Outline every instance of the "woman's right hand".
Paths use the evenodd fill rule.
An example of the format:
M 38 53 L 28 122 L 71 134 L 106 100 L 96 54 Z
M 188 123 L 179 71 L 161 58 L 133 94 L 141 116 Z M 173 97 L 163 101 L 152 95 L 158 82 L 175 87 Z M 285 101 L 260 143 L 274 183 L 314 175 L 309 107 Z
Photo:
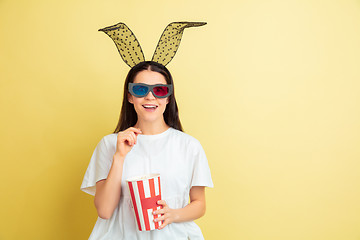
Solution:
M 115 154 L 119 154 L 120 156 L 125 158 L 125 157 L 127 154 L 137 142 L 137 135 L 142 133 L 140 129 L 132 127 L 129 127 L 129 128 L 123 131 L 118 133 L 117 139 L 117 143 L 116 152 Z

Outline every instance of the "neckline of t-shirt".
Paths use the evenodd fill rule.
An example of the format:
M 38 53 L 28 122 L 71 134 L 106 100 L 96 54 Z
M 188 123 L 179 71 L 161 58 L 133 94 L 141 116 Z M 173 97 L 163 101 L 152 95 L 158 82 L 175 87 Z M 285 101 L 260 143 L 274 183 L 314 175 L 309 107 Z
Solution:
M 136 137 L 140 138 L 139 137 L 143 139 L 147 139 L 151 140 L 163 137 L 167 135 L 172 129 L 172 127 L 169 127 L 168 129 L 161 133 L 152 135 L 146 135 L 140 134 Z

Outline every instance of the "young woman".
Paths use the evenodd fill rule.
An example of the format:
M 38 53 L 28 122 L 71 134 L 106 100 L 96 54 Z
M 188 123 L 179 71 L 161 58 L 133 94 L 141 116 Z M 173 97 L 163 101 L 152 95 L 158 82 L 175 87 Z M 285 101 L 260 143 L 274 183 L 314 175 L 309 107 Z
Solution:
M 201 229 L 192 221 L 204 215 L 205 211 L 205 187 L 213 187 L 209 166 L 203 149 L 198 140 L 183 132 L 179 117 L 174 93 L 172 76 L 165 66 L 151 61 L 144 61 L 133 67 L 129 72 L 125 81 L 122 107 L 119 122 L 114 133 L 103 137 L 95 149 L 84 177 L 81 189 L 90 194 L 95 195 L 94 202 L 99 217 L 89 239 L 167 239 L 203 239 Z M 162 215 L 153 221 L 164 221 L 159 230 L 145 231 L 138 231 L 130 197 L 126 184 L 126 179 L 152 173 L 160 173 L 161 181 L 162 200 L 158 202 L 163 208 L 152 213 Z

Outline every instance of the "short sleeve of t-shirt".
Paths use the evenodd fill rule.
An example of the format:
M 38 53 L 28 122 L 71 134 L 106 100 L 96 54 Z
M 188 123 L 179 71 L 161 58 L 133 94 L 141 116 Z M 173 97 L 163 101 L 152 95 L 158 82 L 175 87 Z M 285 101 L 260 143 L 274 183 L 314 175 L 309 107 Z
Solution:
M 96 187 L 96 182 L 103 179 L 106 179 L 110 170 L 112 162 L 112 157 L 107 147 L 106 142 L 104 138 L 102 138 L 96 147 L 93 153 L 89 164 L 86 172 L 81 186 L 81 190 L 91 195 L 95 195 Z
M 196 140 L 194 143 L 194 152 L 193 150 L 194 164 L 192 178 L 190 187 L 195 186 L 202 186 L 213 187 L 213 184 L 207 158 L 203 149 L 199 141 Z

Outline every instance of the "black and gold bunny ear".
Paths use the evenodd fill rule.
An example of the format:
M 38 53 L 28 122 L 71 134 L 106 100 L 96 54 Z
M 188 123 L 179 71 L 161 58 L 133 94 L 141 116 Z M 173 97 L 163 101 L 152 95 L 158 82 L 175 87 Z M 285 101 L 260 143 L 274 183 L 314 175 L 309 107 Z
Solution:
M 132 67 L 141 62 L 145 61 L 144 55 L 140 45 L 138 41 L 132 31 L 123 23 L 119 23 L 99 30 L 105 32 L 114 42 L 121 56 L 124 61 L 128 66 Z
M 152 58 L 152 60 L 161 64 L 165 66 L 170 62 L 175 55 L 179 47 L 183 33 L 184 29 L 186 28 L 202 26 L 206 24 L 206 22 L 173 22 L 168 25 L 165 29 L 161 36 Z

